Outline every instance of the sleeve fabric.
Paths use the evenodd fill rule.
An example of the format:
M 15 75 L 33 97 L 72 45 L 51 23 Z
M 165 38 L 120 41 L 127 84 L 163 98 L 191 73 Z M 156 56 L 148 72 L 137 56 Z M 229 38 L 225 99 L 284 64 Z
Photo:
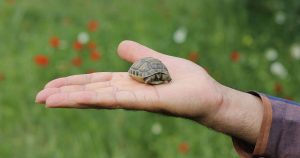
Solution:
M 264 114 L 259 136 L 257 141 L 255 145 L 252 145 L 245 142 L 236 138 L 233 138 L 233 143 L 235 148 L 237 152 L 241 158 L 300 158 L 300 104 L 292 101 L 263 94 L 251 91 L 249 93 L 254 95 L 260 98 L 263 104 L 264 108 Z

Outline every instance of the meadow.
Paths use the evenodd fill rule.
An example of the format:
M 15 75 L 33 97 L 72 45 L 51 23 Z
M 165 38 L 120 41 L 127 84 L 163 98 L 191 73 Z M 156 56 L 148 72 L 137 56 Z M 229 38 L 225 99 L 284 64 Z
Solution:
M 123 61 L 117 56 L 116 50 L 119 43 L 127 39 L 136 41 L 163 53 L 188 59 L 204 67 L 210 75 L 223 84 L 244 91 L 253 90 L 293 100 L 300 101 L 300 95 L 298 85 L 300 85 L 300 1 L 292 0 L 288 2 L 279 0 L 208 0 L 192 0 L 188 1 L 176 0 L 122 0 L 54 0 L 50 1 L 34 0 L 0 0 L 0 157 L 11 158 L 63 158 L 67 157 L 78 158 L 86 157 L 91 158 L 133 158 L 137 157 L 144 158 L 238 158 L 232 146 L 231 138 L 188 120 L 141 112 L 118 110 L 102 110 L 48 109 L 41 105 L 35 104 L 35 95 L 48 81 L 58 77 L 84 73 L 107 71 L 127 71 L 131 63 Z

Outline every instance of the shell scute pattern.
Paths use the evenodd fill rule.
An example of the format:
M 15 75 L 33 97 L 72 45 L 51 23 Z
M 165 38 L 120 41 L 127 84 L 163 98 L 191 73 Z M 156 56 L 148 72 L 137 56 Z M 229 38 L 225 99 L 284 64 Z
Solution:
M 166 67 L 160 60 L 150 57 L 145 57 L 147 58 L 143 58 L 137 61 L 130 67 L 129 71 L 128 71 L 130 76 L 134 79 L 140 82 L 143 82 L 147 84 L 160 84 L 170 82 L 171 80 L 169 73 Z

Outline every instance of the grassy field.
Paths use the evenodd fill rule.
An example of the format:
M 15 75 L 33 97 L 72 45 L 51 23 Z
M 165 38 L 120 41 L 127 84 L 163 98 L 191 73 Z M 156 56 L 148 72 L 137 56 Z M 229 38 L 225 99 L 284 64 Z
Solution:
M 231 139 L 190 121 L 141 112 L 100 110 L 47 109 L 34 103 L 35 95 L 49 80 L 62 76 L 99 71 L 127 71 L 130 64 L 118 58 L 116 51 L 119 42 L 126 39 L 133 40 L 164 53 L 192 60 L 207 69 L 214 78 L 225 85 L 244 91 L 255 90 L 282 97 L 300 101 L 300 95 L 298 85 L 300 85 L 299 62 L 300 54 L 300 15 L 300 1 L 292 0 L 288 2 L 277 0 L 226 0 L 222 1 L 214 0 L 192 0 L 188 1 L 170 0 L 119 1 L 115 0 L 54 0 L 50 1 L 34 0 L 1 0 L 0 5 L 0 139 L 0 157 L 30 158 L 95 157 L 129 158 L 136 157 L 151 158 L 155 157 L 166 158 L 225 158 L 233 158 L 237 156 L 231 144 Z M 179 32 L 187 36 L 180 43 L 174 42 L 174 33 Z M 87 34 L 89 38 L 89 43 L 84 44 Z M 76 43 L 79 34 L 82 43 Z

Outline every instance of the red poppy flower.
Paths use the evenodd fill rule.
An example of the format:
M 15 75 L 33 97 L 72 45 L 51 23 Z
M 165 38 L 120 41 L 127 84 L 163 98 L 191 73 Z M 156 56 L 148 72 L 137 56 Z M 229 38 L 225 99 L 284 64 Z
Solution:
M 49 40 L 50 47 L 51 46 L 54 48 L 58 48 L 60 44 L 60 39 L 58 37 L 55 36 L 53 37 Z
M 5 1 L 9 4 L 15 4 L 15 0 L 7 0 Z
M 292 101 L 294 101 L 294 98 L 293 98 L 289 96 L 285 97 L 285 99 Z
M 96 61 L 100 59 L 101 57 L 101 53 L 95 50 L 91 52 L 90 55 L 90 59 L 94 61 Z
M 237 51 L 232 51 L 230 55 L 230 59 L 234 62 L 235 62 L 239 61 L 240 57 L 240 53 Z
M 95 50 L 96 48 L 96 43 L 92 41 L 88 43 L 88 48 L 91 50 Z
M 73 48 L 77 51 L 81 51 L 83 47 L 83 46 L 79 41 L 75 41 L 73 44 Z
M 38 65 L 41 66 L 47 66 L 49 64 L 49 60 L 47 56 L 40 54 L 38 56 L 37 54 L 34 58 L 34 62 Z
M 282 85 L 279 83 L 275 83 L 274 87 L 274 91 L 277 95 L 278 94 L 282 93 L 283 89 Z
M 188 60 L 190 60 L 194 62 L 196 62 L 199 58 L 199 53 L 195 52 L 190 52 L 188 56 Z
M 0 73 L 0 81 L 6 80 L 5 79 L 5 78 L 4 74 Z
M 171 14 L 169 9 L 167 8 L 162 8 L 163 12 L 162 10 L 162 15 L 165 19 L 169 20 L 171 18 Z
M 92 20 L 88 22 L 88 30 L 92 32 L 95 32 L 97 30 L 98 26 L 98 22 L 96 20 Z
M 178 149 L 180 153 L 186 154 L 189 150 L 189 145 L 187 143 L 183 142 L 179 144 Z
M 71 61 L 74 66 L 78 67 L 82 65 L 82 61 L 80 57 L 76 57 L 71 60 L 73 61 Z

